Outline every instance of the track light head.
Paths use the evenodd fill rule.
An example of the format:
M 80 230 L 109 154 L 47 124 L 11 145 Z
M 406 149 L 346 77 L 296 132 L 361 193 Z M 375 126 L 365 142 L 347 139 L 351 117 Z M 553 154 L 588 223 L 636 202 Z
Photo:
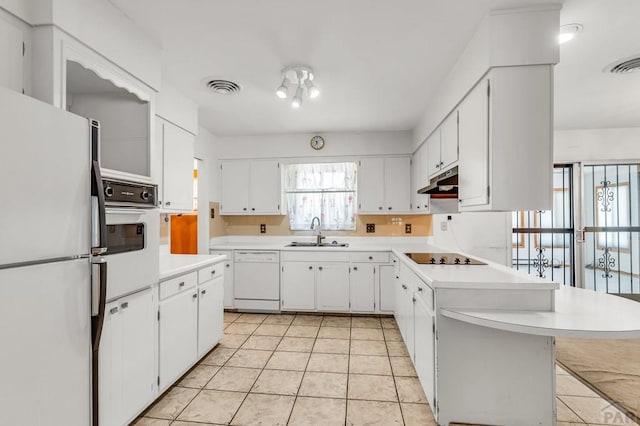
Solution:
M 282 82 L 282 83 L 278 88 L 276 92 L 276 95 L 281 99 L 285 99 L 287 96 L 289 81 L 290 80 L 286 77 L 285 76 Z

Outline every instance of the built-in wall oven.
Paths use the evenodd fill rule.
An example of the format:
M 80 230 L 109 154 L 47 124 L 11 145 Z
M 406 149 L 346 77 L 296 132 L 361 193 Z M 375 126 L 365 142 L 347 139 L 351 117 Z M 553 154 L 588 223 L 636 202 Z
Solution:
M 157 186 L 146 183 L 102 178 L 98 158 L 100 140 L 99 123 L 92 119 L 91 124 L 92 163 L 92 251 L 94 268 L 92 274 L 92 326 L 93 348 L 93 425 L 99 425 L 99 355 L 106 304 L 122 297 L 149 290 L 151 286 L 159 281 L 159 214 L 157 208 Z

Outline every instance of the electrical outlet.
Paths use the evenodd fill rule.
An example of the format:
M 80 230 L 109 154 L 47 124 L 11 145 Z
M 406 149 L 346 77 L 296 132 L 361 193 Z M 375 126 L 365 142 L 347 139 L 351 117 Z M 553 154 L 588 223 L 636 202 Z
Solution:
M 266 233 L 266 224 L 260 224 L 260 233 L 262 234 Z
M 442 221 L 441 224 L 441 231 L 447 231 L 448 229 L 448 222 L 446 221 Z
M 210 210 L 210 218 L 213 219 L 215 218 L 215 211 L 212 207 Z
M 407 234 L 411 234 L 412 232 L 412 225 L 410 223 L 406 223 L 408 224 L 405 224 L 405 233 Z
M 366 224 L 366 233 L 375 233 L 375 224 L 371 224 L 370 223 Z

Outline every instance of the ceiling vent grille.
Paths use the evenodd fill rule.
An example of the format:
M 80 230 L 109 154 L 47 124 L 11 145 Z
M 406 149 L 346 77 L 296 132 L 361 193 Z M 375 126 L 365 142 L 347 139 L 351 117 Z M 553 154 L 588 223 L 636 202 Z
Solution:
M 625 60 L 621 62 L 615 64 L 610 67 L 610 72 L 616 74 L 623 74 L 628 73 L 635 72 L 640 70 L 640 57 L 636 57 L 634 58 Z
M 240 86 L 232 81 L 215 79 L 207 82 L 206 85 L 209 89 L 218 94 L 225 95 L 235 94 L 241 90 Z

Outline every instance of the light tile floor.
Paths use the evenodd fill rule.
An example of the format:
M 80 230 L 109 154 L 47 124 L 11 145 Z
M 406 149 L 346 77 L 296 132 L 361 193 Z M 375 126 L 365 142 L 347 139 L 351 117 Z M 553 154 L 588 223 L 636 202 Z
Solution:
M 348 316 L 243 314 L 227 312 L 225 316 L 225 334 L 221 343 L 141 416 L 134 424 L 140 426 L 253 425 L 384 425 L 431 426 L 435 424 L 393 317 L 352 317 Z M 558 425 L 591 424 L 611 424 L 636 425 L 632 421 L 562 368 L 557 367 Z

